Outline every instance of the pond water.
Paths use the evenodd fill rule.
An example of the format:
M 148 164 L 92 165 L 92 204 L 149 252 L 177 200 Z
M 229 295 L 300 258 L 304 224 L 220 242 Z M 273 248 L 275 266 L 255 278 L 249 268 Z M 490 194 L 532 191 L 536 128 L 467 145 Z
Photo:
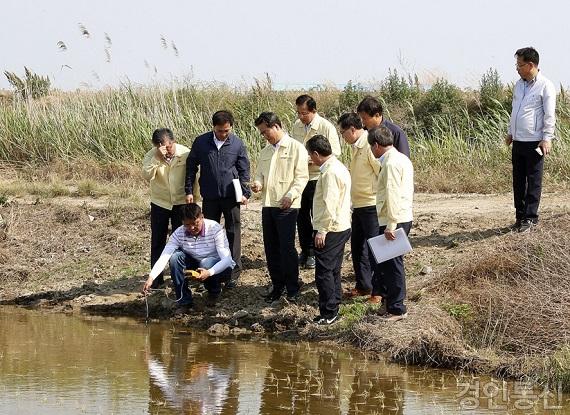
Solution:
M 353 349 L 337 349 L 312 343 L 288 344 L 257 339 L 245 341 L 232 338 L 216 338 L 191 330 L 167 324 L 146 324 L 130 319 L 116 319 L 54 314 L 0 306 L 0 414 L 308 414 L 325 415 L 348 414 L 557 413 L 568 413 L 565 395 L 530 388 L 522 382 L 505 382 L 446 371 L 402 366 L 369 360 Z

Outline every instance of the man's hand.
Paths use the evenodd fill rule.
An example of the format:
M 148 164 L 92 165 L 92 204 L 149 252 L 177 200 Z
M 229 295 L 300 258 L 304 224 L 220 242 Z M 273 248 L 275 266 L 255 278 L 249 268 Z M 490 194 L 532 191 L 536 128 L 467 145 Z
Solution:
M 197 268 L 197 270 L 195 271 L 199 272 L 200 276 L 196 277 L 197 280 L 203 281 L 210 277 L 211 276 L 210 271 L 202 268 Z
M 512 136 L 511 134 L 510 134 L 505 137 L 505 143 L 507 146 L 511 145 L 512 141 L 513 141 Z
M 549 154 L 551 150 L 552 144 L 550 140 L 541 140 L 538 146 L 540 147 L 544 156 L 548 155 Z
M 145 283 L 144 284 L 142 289 L 142 293 L 146 295 L 150 292 L 151 284 L 152 286 L 153 279 L 149 276 Z
M 257 193 L 261 191 L 263 186 L 262 185 L 260 182 L 256 181 L 254 181 L 251 185 L 251 190 L 255 193 Z
M 325 247 L 326 233 L 322 232 L 318 232 L 315 234 L 314 243 L 315 247 L 321 249 Z
M 248 202 L 248 198 L 244 196 L 242 196 L 242 198 L 241 203 L 245 206 L 247 206 Z
M 392 241 L 396 239 L 395 230 L 390 230 L 386 229 L 384 232 L 384 235 L 387 240 L 391 240 Z
M 186 194 L 185 200 L 187 204 L 193 203 L 194 202 L 193 195 L 191 194 L 187 195 Z
M 289 197 L 285 196 L 280 201 L 280 206 L 282 210 L 286 210 L 290 208 L 292 204 L 292 200 Z
M 157 147 L 157 153 L 161 159 L 166 160 L 167 156 L 167 152 L 168 153 L 165 145 L 162 145 Z

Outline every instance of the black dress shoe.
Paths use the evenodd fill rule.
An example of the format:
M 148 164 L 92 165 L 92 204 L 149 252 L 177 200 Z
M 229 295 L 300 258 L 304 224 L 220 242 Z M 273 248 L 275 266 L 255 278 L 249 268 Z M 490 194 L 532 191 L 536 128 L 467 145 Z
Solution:
M 316 264 L 314 256 L 308 256 L 305 263 L 305 268 L 308 269 L 314 269 Z
M 232 289 L 236 287 L 237 287 L 237 281 L 235 280 L 230 280 L 225 283 L 224 288 L 228 289 Z
M 281 298 L 282 294 L 282 290 L 276 291 L 278 290 L 273 289 L 265 298 L 265 302 L 269 304 L 270 304 L 277 300 Z

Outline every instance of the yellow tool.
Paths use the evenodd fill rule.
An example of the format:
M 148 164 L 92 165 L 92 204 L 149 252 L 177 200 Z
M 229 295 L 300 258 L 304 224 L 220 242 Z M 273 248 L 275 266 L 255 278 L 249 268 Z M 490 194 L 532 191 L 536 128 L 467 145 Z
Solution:
M 188 269 L 185 270 L 185 275 L 190 277 L 192 278 L 196 278 L 200 276 L 200 273 L 194 270 Z

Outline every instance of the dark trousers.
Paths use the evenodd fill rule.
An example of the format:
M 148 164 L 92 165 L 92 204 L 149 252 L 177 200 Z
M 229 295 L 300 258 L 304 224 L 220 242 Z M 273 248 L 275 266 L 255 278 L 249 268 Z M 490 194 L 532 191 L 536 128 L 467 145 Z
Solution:
M 176 205 L 170 210 L 161 207 L 152 203 L 151 204 L 151 211 L 150 215 L 151 219 L 151 269 L 159 258 L 167 242 L 168 235 L 169 221 L 171 224 L 171 231 L 173 232 L 177 228 L 182 225 L 182 221 L 180 217 L 180 210 L 182 205 Z M 163 272 L 155 280 L 153 285 L 156 286 L 164 282 Z
M 241 253 L 241 226 L 240 205 L 236 202 L 235 198 L 225 198 L 221 199 L 215 199 L 203 200 L 203 213 L 205 218 L 219 222 L 223 213 L 224 220 L 224 224 L 233 260 L 236 264 L 231 274 L 231 278 L 237 281 L 242 270 Z
M 375 265 L 374 257 L 370 250 L 367 240 L 378 235 L 379 228 L 376 207 L 374 206 L 366 206 L 368 207 L 354 208 L 352 215 L 352 228 L 351 239 L 352 259 L 356 280 L 356 288 L 361 291 L 372 292 L 372 276 Z
M 535 150 L 540 142 L 527 142 L 513 141 L 512 152 L 513 180 L 513 187 L 514 205 L 516 212 L 516 220 L 523 220 L 528 219 L 534 222 L 538 221 L 538 211 L 541 195 L 544 159 Z
M 298 292 L 299 288 L 299 270 L 297 254 L 295 246 L 295 226 L 298 214 L 298 209 L 291 209 L 283 210 L 279 208 L 271 207 L 262 207 L 262 219 L 263 239 L 267 265 L 274 290 L 281 293 L 285 287 L 288 294 L 294 294 Z
M 299 242 L 301 248 L 301 252 L 307 256 L 314 256 L 314 244 L 312 222 L 313 210 L 313 201 L 317 180 L 310 180 L 307 184 L 302 194 L 301 203 L 297 220 L 297 226 L 298 230 Z
M 341 268 L 344 255 L 344 248 L 346 243 L 350 237 L 351 229 L 340 232 L 328 232 L 325 239 L 325 246 L 322 248 L 315 247 L 315 280 L 319 296 L 319 310 L 322 317 L 330 318 L 337 315 L 341 301 Z
M 386 304 L 387 312 L 396 315 L 401 315 L 407 312 L 404 304 L 404 300 L 406 296 L 406 286 L 403 256 L 399 256 L 376 265 L 375 271 L 373 277 L 373 295 L 378 295 L 382 296 L 383 300 Z M 403 228 L 407 236 L 412 226 L 412 222 L 397 223 L 397 228 Z M 384 225 L 379 228 L 379 234 L 383 234 L 386 228 Z

